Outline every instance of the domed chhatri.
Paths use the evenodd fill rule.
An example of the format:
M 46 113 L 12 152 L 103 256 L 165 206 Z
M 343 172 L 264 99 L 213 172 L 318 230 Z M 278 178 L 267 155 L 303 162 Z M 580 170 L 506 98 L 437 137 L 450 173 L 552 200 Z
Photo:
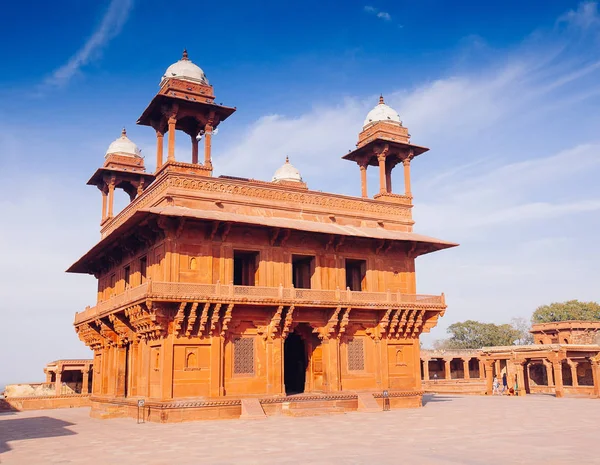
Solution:
M 128 138 L 126 132 L 125 128 L 123 128 L 120 137 L 113 141 L 109 146 L 106 152 L 105 157 L 107 157 L 111 154 L 125 155 L 126 156 L 141 157 L 141 152 L 137 145 Z
M 368 113 L 363 125 L 363 129 L 364 128 L 373 123 L 380 121 L 389 121 L 399 123 L 401 126 L 402 122 L 398 113 L 384 102 L 383 96 L 380 96 L 379 103 Z
M 168 67 L 161 81 L 161 87 L 164 83 L 166 79 L 173 78 L 193 82 L 200 83 L 204 85 L 210 85 L 203 70 L 198 66 L 189 60 L 187 50 L 184 50 L 182 58 L 180 60 Z
M 272 179 L 272 182 L 298 182 L 302 183 L 303 181 L 301 176 L 299 170 L 292 165 L 289 161 L 289 158 L 286 156 L 285 162 L 275 173 Z

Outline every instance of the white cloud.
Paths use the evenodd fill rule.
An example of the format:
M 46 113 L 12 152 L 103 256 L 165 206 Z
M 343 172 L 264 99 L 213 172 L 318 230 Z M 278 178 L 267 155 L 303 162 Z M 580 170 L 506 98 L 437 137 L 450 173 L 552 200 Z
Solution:
M 600 14 L 598 11 L 598 5 L 596 1 L 584 1 L 579 4 L 577 9 L 568 11 L 558 19 L 558 23 L 565 23 L 579 28 L 586 29 L 600 24 Z
M 78 73 L 80 69 L 94 60 L 106 45 L 121 32 L 123 27 L 126 22 L 133 7 L 134 0 L 111 0 L 111 1 L 98 27 L 84 44 L 65 64 L 54 70 L 50 76 L 45 79 L 44 86 L 59 87 L 65 85 Z
M 388 12 L 382 11 L 375 7 L 368 5 L 364 7 L 364 11 L 369 14 L 371 14 L 382 20 L 387 21 L 391 21 L 392 17 L 391 16 Z

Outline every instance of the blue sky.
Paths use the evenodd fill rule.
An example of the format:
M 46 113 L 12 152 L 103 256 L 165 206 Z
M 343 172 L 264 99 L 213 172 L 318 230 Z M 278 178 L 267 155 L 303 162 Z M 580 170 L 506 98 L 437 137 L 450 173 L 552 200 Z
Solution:
M 67 275 L 63 271 L 99 238 L 100 194 L 84 183 L 102 162 L 107 145 L 119 135 L 122 125 L 147 156 L 147 167 L 153 169 L 154 138 L 151 130 L 134 123 L 157 90 L 163 72 L 187 47 L 191 59 L 205 70 L 219 101 L 239 109 L 221 128 L 214 142 L 216 172 L 268 179 L 288 155 L 312 189 L 359 195 L 359 173 L 355 166 L 339 158 L 354 146 L 364 118 L 381 92 L 400 115 L 416 143 L 432 149 L 413 163 L 416 231 L 461 243 L 461 247 L 418 259 L 417 285 L 420 293 L 446 293 L 450 308 L 425 343 L 444 336 L 447 325 L 468 318 L 498 322 L 528 316 L 540 304 L 573 298 L 599 301 L 600 253 L 596 243 L 600 222 L 600 14 L 596 3 L 563 1 L 448 2 L 431 0 L 374 2 L 230 2 L 206 6 L 180 2 L 118 0 L 91 2 L 64 0 L 60 2 L 9 3 L 0 21 L 0 50 L 4 65 L 0 74 L 0 162 L 2 167 L 0 248 L 4 265 L 0 270 L 0 351 L 5 355 L 0 366 L 0 383 L 41 380 L 43 364 L 56 358 L 90 356 L 72 328 L 73 314 L 94 302 L 95 282 L 92 277 Z M 370 189 L 377 185 L 371 172 Z

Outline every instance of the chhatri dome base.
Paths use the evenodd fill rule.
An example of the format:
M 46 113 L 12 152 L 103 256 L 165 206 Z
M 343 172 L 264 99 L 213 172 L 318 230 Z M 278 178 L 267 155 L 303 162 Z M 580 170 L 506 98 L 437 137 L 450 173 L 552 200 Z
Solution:
M 122 399 L 116 398 L 92 397 L 90 417 L 101 419 L 120 418 L 126 417 L 138 418 L 138 412 L 141 420 L 163 423 L 204 420 L 252 418 L 241 414 L 243 399 L 191 399 L 161 402 L 161 401 L 146 400 L 143 407 L 138 409 L 137 398 Z M 286 396 L 259 397 L 258 402 L 262 410 L 261 415 L 251 417 L 283 415 L 294 416 L 306 416 L 354 411 L 383 411 L 383 396 L 381 392 L 345 392 L 333 394 L 302 394 Z M 422 407 L 422 391 L 389 391 L 389 403 L 391 409 Z

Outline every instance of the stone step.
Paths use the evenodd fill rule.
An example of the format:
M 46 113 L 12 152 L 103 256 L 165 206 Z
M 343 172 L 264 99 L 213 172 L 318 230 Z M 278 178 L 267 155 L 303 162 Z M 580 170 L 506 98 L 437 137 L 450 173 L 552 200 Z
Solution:
M 341 414 L 346 413 L 344 409 L 332 407 L 330 408 L 327 407 L 323 408 L 300 408 L 288 409 L 282 410 L 282 415 L 293 417 L 302 417 L 315 416 L 337 414 Z

